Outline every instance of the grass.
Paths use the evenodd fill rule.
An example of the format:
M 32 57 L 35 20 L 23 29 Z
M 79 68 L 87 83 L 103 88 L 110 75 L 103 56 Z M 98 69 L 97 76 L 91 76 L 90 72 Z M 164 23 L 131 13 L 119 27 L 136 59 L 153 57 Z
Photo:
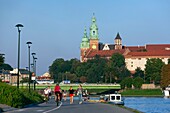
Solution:
M 120 85 L 82 85 L 83 86 L 83 90 L 84 89 L 90 90 L 89 89 L 91 90 L 102 89 L 108 90 L 113 89 L 120 89 Z M 78 87 L 78 85 L 71 84 L 67 84 L 65 85 L 60 85 L 61 89 L 66 90 L 68 90 L 70 87 L 71 85 L 73 89 L 77 89 Z M 37 85 L 36 88 L 37 89 L 43 89 L 47 87 L 48 85 Z M 51 84 L 53 85 L 49 85 L 51 88 L 52 89 L 54 89 L 55 85 L 56 84 Z
M 161 90 L 159 89 L 128 89 L 130 90 L 125 90 L 121 93 L 123 97 L 124 96 L 163 96 L 163 94 Z

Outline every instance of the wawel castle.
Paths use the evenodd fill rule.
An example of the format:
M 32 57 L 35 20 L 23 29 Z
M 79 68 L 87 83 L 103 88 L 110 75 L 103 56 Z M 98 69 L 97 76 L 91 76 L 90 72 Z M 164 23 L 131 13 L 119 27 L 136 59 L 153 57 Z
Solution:
M 145 66 L 147 59 L 154 58 L 160 58 L 166 64 L 168 63 L 168 59 L 170 59 L 170 44 L 149 44 L 142 46 L 128 46 L 122 45 L 122 39 L 119 34 L 118 32 L 116 36 L 114 39 L 114 44 L 107 44 L 99 43 L 98 28 L 96 23 L 96 19 L 93 14 L 92 21 L 90 28 L 90 35 L 88 38 L 87 34 L 86 27 L 84 33 L 80 47 L 81 51 L 80 60 L 81 62 L 85 62 L 90 59 L 92 59 L 97 55 L 101 56 L 100 57 L 109 59 L 114 53 L 118 53 L 122 54 L 125 58 L 126 65 L 128 69 L 132 72 L 134 72 L 137 67 L 140 67 L 143 71 L 145 68 Z

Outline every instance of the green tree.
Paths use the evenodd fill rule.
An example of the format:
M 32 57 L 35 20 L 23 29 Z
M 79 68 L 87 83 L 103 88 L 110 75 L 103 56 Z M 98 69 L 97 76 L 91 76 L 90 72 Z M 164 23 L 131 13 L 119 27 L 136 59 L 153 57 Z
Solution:
M 133 75 L 134 78 L 139 77 L 143 78 L 144 80 L 144 71 L 142 71 L 140 67 L 138 67 L 135 69 L 135 73 Z
M 105 81 L 104 80 L 104 72 L 105 74 L 104 70 L 105 72 L 106 59 L 102 58 L 101 58 L 98 56 L 97 55 L 94 59 L 90 60 L 88 60 L 86 65 L 88 66 L 87 73 L 87 82 L 93 83 L 97 83 Z
M 64 61 L 64 59 L 60 58 L 58 59 L 56 59 L 50 67 L 49 65 L 49 71 L 52 76 L 52 77 L 55 81 L 56 82 L 60 82 L 59 79 L 59 75 L 57 74 L 62 73 L 69 72 L 71 68 L 71 65 L 69 61 Z
M 81 76 L 80 79 L 81 82 L 84 83 L 87 81 L 87 77 L 83 76 Z
M 170 59 L 168 59 L 168 64 L 170 64 Z
M 164 88 L 168 86 L 169 84 L 170 86 L 170 64 L 166 64 L 168 65 L 164 65 L 162 69 L 161 76 L 161 84 L 160 84 L 162 88 Z
M 138 89 L 140 89 L 143 83 L 143 79 L 142 78 L 138 76 L 139 77 L 134 78 L 133 83 L 134 87 Z
M 0 70 L 7 70 L 12 71 L 14 69 L 8 64 L 3 63 L 3 64 L 0 65 Z
M 23 83 L 28 83 L 29 82 L 29 78 L 27 77 L 23 78 L 22 79 L 20 82 Z
M 4 56 L 0 54 L 0 65 L 4 63 L 5 59 L 5 57 L 2 57 Z
M 153 59 L 148 59 L 145 66 L 146 67 L 145 69 L 146 81 L 149 82 L 147 83 L 152 82 L 156 84 L 159 84 L 160 82 L 160 76 L 162 67 L 166 64 L 162 61 L 162 60 L 158 58 L 157 59 L 155 58 L 151 58 Z
M 126 77 L 130 76 L 130 73 L 128 69 L 126 68 L 125 59 L 123 55 L 119 53 L 115 53 L 115 55 L 114 53 L 110 59 L 111 64 L 109 65 L 111 65 L 112 75 L 114 75 L 114 78 L 116 78 L 120 81 L 124 79 Z
M 133 79 L 129 77 L 126 77 L 126 78 L 122 80 L 120 84 L 121 84 L 121 88 L 123 89 L 126 88 L 130 89 L 131 87 L 132 89 Z

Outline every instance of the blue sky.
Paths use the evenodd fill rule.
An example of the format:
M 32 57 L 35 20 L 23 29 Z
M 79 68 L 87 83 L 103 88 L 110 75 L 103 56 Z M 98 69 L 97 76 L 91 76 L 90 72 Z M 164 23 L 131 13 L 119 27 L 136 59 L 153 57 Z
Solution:
M 28 67 L 28 48 L 26 44 L 27 41 L 31 41 L 33 43 L 31 46 L 31 52 L 36 52 L 38 58 L 37 63 L 37 74 L 40 75 L 48 71 L 48 67 L 52 64 L 55 59 L 59 58 L 63 58 L 66 60 L 73 58 L 80 58 L 80 46 L 81 40 L 83 36 L 84 28 L 86 25 L 88 34 L 89 34 L 89 28 L 91 24 L 91 19 L 94 13 L 97 20 L 97 24 L 99 29 L 99 36 L 100 42 L 106 43 L 113 44 L 115 37 L 118 31 L 122 39 L 123 46 L 124 45 L 130 46 L 134 45 L 157 44 L 170 44 L 170 0 L 0 0 L 0 52 L 5 54 L 5 58 L 6 63 L 10 64 L 13 68 L 17 68 L 17 55 L 18 33 L 15 27 L 16 23 L 22 23 L 24 27 L 21 32 L 21 60 L 20 67 L 23 68 Z

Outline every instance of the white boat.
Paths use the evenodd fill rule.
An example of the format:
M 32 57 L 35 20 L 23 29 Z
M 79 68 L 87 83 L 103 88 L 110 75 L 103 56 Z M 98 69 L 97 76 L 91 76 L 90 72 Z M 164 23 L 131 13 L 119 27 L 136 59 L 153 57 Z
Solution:
M 165 88 L 164 93 L 164 97 L 166 98 L 170 98 L 170 86 L 169 86 Z
M 124 105 L 124 102 L 121 96 L 121 94 L 108 94 L 110 95 L 105 95 L 106 99 L 106 101 L 109 101 L 107 102 L 113 104 L 118 105 Z

